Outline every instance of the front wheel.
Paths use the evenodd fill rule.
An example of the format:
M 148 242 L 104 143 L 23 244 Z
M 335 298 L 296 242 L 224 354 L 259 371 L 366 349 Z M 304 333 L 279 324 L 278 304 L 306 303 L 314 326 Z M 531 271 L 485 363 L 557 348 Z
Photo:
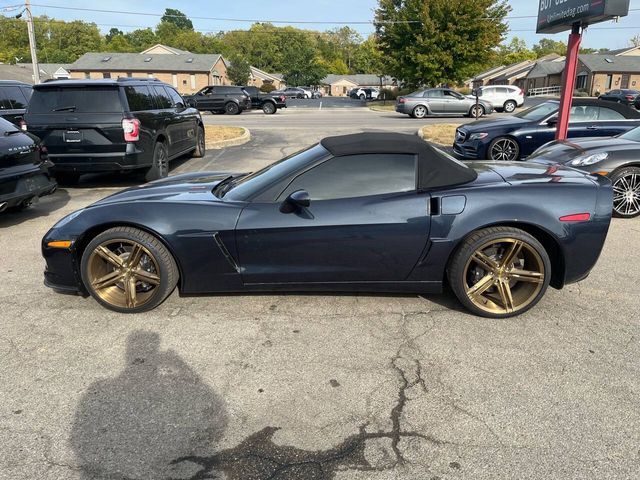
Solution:
M 169 166 L 167 147 L 161 142 L 157 142 L 154 148 L 152 165 L 149 169 L 145 177 L 146 181 L 152 181 L 164 178 L 168 176 Z
M 506 102 L 505 103 L 503 107 L 503 108 L 506 113 L 511 113 L 515 111 L 517 107 L 517 103 L 514 101 L 510 100 Z
M 518 143 L 514 139 L 506 137 L 499 137 L 494 139 L 489 146 L 488 153 L 488 159 L 496 161 L 515 161 L 519 159 L 520 153 L 520 148 Z
M 225 105 L 225 113 L 231 115 L 236 115 L 240 113 L 240 109 L 238 105 L 236 103 L 230 102 Z
M 551 264 L 547 252 L 537 239 L 522 230 L 510 227 L 492 227 L 475 232 L 464 240 L 452 258 L 447 273 L 450 284 L 457 297 L 466 308 L 476 315 L 493 318 L 507 318 L 523 313 L 533 307 L 543 296 L 549 284 L 551 276 Z
M 485 115 L 485 110 L 483 106 L 481 105 L 475 106 L 475 105 L 471 107 L 469 114 L 470 117 L 475 118 L 479 118 Z
M 93 298 L 106 308 L 121 313 L 138 313 L 150 310 L 161 304 L 176 287 L 179 275 L 176 262 L 166 247 L 153 235 L 132 227 L 116 227 L 99 234 L 86 247 L 81 260 L 81 277 L 86 288 Z
M 636 167 L 627 167 L 616 171 L 610 176 L 613 186 L 613 215 L 620 218 L 633 218 L 640 215 L 640 168 Z
M 428 113 L 428 111 L 426 107 L 422 105 L 417 105 L 413 110 L 411 115 L 415 118 L 416 118 L 420 119 L 425 117 Z
M 263 112 L 266 114 L 272 114 L 276 113 L 276 106 L 271 102 L 266 102 L 262 107 Z

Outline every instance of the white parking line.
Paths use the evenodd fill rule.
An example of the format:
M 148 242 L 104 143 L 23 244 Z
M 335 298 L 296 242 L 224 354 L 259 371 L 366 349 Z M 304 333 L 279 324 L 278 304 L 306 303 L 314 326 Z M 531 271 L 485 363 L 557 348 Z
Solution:
M 320 111 L 322 108 L 322 101 L 320 101 L 319 108 Z

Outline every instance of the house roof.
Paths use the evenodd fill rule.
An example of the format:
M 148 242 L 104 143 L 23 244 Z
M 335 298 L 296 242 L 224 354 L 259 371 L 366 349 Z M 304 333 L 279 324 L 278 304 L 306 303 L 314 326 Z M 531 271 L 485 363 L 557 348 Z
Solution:
M 547 76 L 561 73 L 564 69 L 565 64 L 564 60 L 559 61 L 557 60 L 549 60 L 545 61 L 538 61 L 528 74 L 526 78 L 530 79 L 535 78 L 542 78 Z
M 44 76 L 50 78 L 54 78 L 54 74 L 61 68 L 68 71 L 70 64 L 55 63 L 39 63 L 38 65 L 40 72 L 41 76 Z M 32 68 L 32 63 L 19 63 L 18 65 L 26 67 L 28 69 Z
M 346 80 L 356 85 L 373 86 L 380 84 L 380 76 L 373 74 L 365 74 L 343 75 L 329 74 L 323 79 L 321 83 L 326 85 L 330 85 L 341 80 Z M 388 76 L 383 76 L 383 84 L 389 85 L 394 83 L 392 77 Z
M 251 71 L 251 75 L 254 77 L 260 78 L 264 80 L 278 81 L 282 81 L 282 77 L 277 75 L 278 74 L 272 74 L 259 69 L 255 67 L 252 66 L 250 67 Z
M 216 63 L 222 58 L 220 54 L 201 54 L 185 53 L 173 54 L 116 53 L 104 52 L 91 52 L 83 55 L 69 67 L 69 71 L 129 71 L 152 72 L 164 71 L 169 72 L 206 72 L 211 71 Z
M 531 70 L 535 67 L 535 63 L 531 62 L 530 64 L 524 65 L 519 68 L 513 70 L 509 70 L 505 71 L 502 75 L 494 79 L 498 81 L 506 80 L 516 77 L 514 78 L 526 77 Z
M 617 72 L 632 73 L 640 73 L 640 56 L 631 56 L 604 54 L 584 54 L 579 56 L 579 60 L 592 72 L 619 73 Z
M 31 63 L 26 66 L 24 64 L 20 65 L 8 64 L 0 64 L 0 80 L 10 80 L 19 81 L 31 84 L 33 84 L 32 72 Z
M 183 54 L 190 54 L 191 52 L 184 50 L 179 49 L 162 44 L 157 44 L 141 52 L 141 54 L 145 54 L 155 49 L 159 48 L 167 50 L 168 54 L 172 54 L 176 55 Z
M 633 47 L 628 47 L 620 49 L 612 50 L 610 50 L 605 54 L 619 56 L 623 56 L 635 50 L 640 50 L 640 46 L 631 46 Z

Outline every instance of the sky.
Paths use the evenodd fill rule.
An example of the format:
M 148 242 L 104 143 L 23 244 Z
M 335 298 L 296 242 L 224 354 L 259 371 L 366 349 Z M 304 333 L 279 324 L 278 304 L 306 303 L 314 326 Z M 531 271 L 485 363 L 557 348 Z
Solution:
M 230 18 L 269 21 L 284 21 L 301 28 L 324 30 L 342 26 L 335 23 L 294 23 L 299 22 L 371 22 L 378 0 L 315 0 L 311 1 L 287 0 L 208 0 L 191 0 L 187 2 L 160 0 L 112 0 L 101 2 L 88 2 L 84 0 L 32 0 L 34 15 L 44 15 L 63 20 L 81 20 L 95 22 L 104 33 L 113 25 L 124 31 L 147 27 L 154 27 L 159 22 L 159 16 L 83 11 L 83 8 L 162 14 L 165 8 L 177 8 L 192 18 L 195 29 L 205 32 L 248 28 L 252 22 L 222 20 Z M 630 0 L 630 9 L 638 8 L 616 24 L 609 22 L 589 27 L 583 38 L 582 46 L 593 48 L 623 48 L 629 44 L 629 39 L 640 33 L 640 0 Z M 567 33 L 552 35 L 536 35 L 535 30 L 536 18 L 510 18 L 509 22 L 511 30 L 507 37 L 507 41 L 514 36 L 522 37 L 530 46 L 545 37 L 566 41 Z M 537 16 L 538 0 L 508 0 L 513 9 L 510 16 Z M 375 30 L 370 23 L 354 23 L 349 25 L 365 36 Z M 0 0 L 0 8 L 16 4 L 20 0 Z M 219 19 L 195 19 L 196 16 Z M 60 9 L 54 6 L 69 8 Z

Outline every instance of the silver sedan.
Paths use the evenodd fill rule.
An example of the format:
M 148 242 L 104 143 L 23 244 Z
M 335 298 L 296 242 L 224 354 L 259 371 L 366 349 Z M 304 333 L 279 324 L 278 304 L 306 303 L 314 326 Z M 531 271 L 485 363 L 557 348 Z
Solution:
M 395 110 L 400 113 L 407 114 L 415 118 L 423 118 L 428 115 L 464 116 L 481 117 L 486 114 L 490 114 L 494 111 L 491 103 L 483 100 L 479 101 L 477 107 L 475 98 L 465 96 L 453 90 L 442 88 L 436 88 L 416 91 L 406 96 L 401 96 L 397 98 Z

